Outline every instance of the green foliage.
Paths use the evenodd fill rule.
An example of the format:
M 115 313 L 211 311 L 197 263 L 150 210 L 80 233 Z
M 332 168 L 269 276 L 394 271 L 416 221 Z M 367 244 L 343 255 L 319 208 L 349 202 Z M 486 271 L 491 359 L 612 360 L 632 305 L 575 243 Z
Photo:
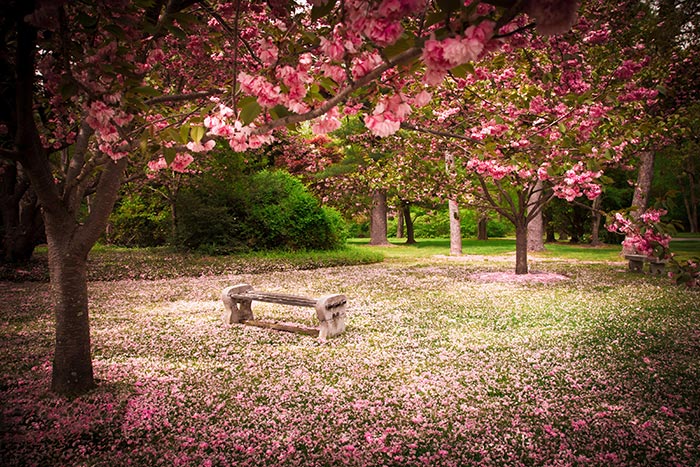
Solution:
M 265 170 L 250 176 L 229 170 L 224 177 L 204 176 L 193 186 L 183 190 L 178 199 L 178 227 L 177 242 L 180 247 L 210 254 L 225 254 L 243 251 L 275 249 L 290 250 L 321 250 L 334 249 L 343 245 L 347 236 L 341 216 L 335 211 L 321 206 L 318 200 L 308 192 L 301 182 L 286 172 Z
M 163 245 L 167 242 L 170 219 L 170 214 L 166 203 L 156 195 L 135 194 L 124 196 L 120 201 L 111 215 L 107 237 L 108 242 L 117 245 L 131 247 L 146 247 Z
M 415 236 L 419 238 L 444 238 L 450 236 L 450 222 L 448 210 L 428 211 L 414 207 L 414 228 Z M 460 210 L 462 238 L 476 237 L 478 229 L 478 221 L 476 212 L 472 210 Z M 487 225 L 487 233 L 489 237 L 503 237 L 513 232 L 513 227 L 508 222 L 494 216 L 490 216 Z M 397 218 L 391 218 L 388 223 L 389 236 L 395 236 L 397 227 Z
M 315 249 L 335 249 L 344 243 L 346 235 L 341 216 L 337 212 L 321 207 L 319 201 L 309 193 L 300 181 L 285 172 L 264 170 L 251 178 L 249 223 L 258 227 L 257 232 L 252 233 L 249 239 L 250 246 L 255 249 L 271 249 L 278 248 L 294 250 Z

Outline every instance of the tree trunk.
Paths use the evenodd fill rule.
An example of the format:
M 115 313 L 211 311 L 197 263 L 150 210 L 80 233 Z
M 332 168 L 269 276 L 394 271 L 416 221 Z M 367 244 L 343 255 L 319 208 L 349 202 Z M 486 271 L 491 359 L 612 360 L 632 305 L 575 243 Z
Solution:
M 518 219 L 515 226 L 516 228 L 516 268 L 515 273 L 519 275 L 528 273 L 528 229 L 526 221 L 523 219 Z
M 488 216 L 484 214 L 479 218 L 478 225 L 477 239 L 483 241 L 488 240 L 487 228 L 488 226 Z
M 75 228 L 53 219 L 47 215 L 47 230 L 52 297 L 55 319 L 55 348 L 52 375 L 51 389 L 59 394 L 74 395 L 85 393 L 95 387 L 91 356 L 91 347 L 88 308 L 86 267 L 87 255 L 84 248 L 77 248 L 70 246 Z
M 598 246 L 603 245 L 599 237 L 601 218 L 600 207 L 602 200 L 602 196 L 598 196 L 593 202 L 592 207 L 592 214 L 591 245 L 594 246 Z
M 400 239 L 404 237 L 404 219 L 403 210 L 399 209 L 397 212 L 397 222 L 396 239 Z
M 28 182 L 20 173 L 16 164 L 9 164 L 4 166 L 4 170 L 1 174 L 0 195 L 0 215 L 3 225 L 3 235 L 1 249 L 2 260 L 8 263 L 23 263 L 30 260 L 36 246 L 43 243 L 45 237 L 43 221 L 36 196 L 30 187 Z
M 698 208 L 697 187 L 694 164 L 691 157 L 689 160 L 687 168 L 686 166 L 685 174 L 688 180 L 688 190 L 682 189 L 683 198 L 691 233 L 696 233 L 700 232 L 699 227 Z
M 640 164 L 632 201 L 633 210 L 629 213 L 636 221 L 645 212 L 647 208 L 653 180 L 653 176 L 655 155 L 654 151 L 643 151 L 640 156 Z
M 528 223 L 527 230 L 528 228 L 527 247 L 529 252 L 539 252 L 545 250 L 544 241 L 544 222 L 542 210 L 539 211 Z M 542 195 L 542 182 L 538 180 L 537 182 L 535 191 L 531 194 L 528 206 L 528 212 L 538 208 Z
M 401 202 L 401 208 L 406 227 L 406 244 L 416 244 L 413 221 L 412 216 L 411 218 L 410 203 L 408 202 Z
M 459 207 L 456 201 L 451 198 L 448 202 L 450 225 L 450 255 L 462 255 L 462 250 L 461 221 Z
M 454 199 L 448 199 L 448 208 L 450 224 L 450 255 L 462 255 L 462 250 L 461 223 L 459 209 L 457 201 Z M 455 162 L 454 157 L 450 152 L 445 152 L 445 165 L 446 171 L 451 180 L 455 178 Z
M 389 244 L 387 237 L 387 199 L 386 192 L 379 190 L 374 190 L 372 197 L 372 202 L 370 224 L 370 245 L 376 246 Z

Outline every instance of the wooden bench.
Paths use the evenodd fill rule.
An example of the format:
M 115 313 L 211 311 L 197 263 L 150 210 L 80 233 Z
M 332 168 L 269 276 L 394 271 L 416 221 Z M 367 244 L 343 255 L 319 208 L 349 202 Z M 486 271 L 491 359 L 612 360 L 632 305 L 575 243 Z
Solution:
M 255 291 L 252 286 L 245 284 L 239 284 L 223 289 L 222 298 L 225 307 L 225 311 L 222 318 L 225 324 L 239 323 L 273 329 L 310 335 L 324 339 L 338 335 L 345 330 L 345 321 L 347 301 L 346 296 L 341 294 L 327 295 L 320 298 L 310 298 L 291 295 Z M 314 307 L 320 324 L 318 329 L 305 328 L 295 325 L 265 322 L 255 320 L 252 310 L 252 301 L 256 301 L 303 307 Z
M 634 272 L 643 273 L 644 271 L 644 264 L 645 262 L 649 264 L 649 274 L 656 275 L 661 275 L 664 273 L 666 261 L 651 257 L 644 255 L 629 254 L 624 256 L 629 262 L 628 265 L 630 271 Z

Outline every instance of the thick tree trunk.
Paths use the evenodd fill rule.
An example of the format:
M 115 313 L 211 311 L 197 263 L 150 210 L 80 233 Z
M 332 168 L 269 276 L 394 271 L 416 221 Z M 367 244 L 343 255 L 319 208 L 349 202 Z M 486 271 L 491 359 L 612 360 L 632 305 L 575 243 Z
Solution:
M 19 173 L 17 165 L 4 165 L 4 169 L 0 176 L 0 217 L 3 223 L 3 235 L 1 247 L 3 261 L 9 263 L 23 263 L 30 260 L 36 246 L 42 243 L 45 237 L 43 221 L 36 196 L 31 189 L 27 180 Z
M 414 227 L 410 209 L 410 203 L 406 202 L 401 202 L 401 208 L 406 227 L 406 244 L 413 244 L 417 243 L 415 239 Z
M 515 273 L 519 275 L 528 273 L 528 228 L 524 219 L 516 221 L 516 266 Z
M 385 192 L 380 190 L 375 190 L 372 195 L 372 203 L 370 223 L 370 245 L 376 246 L 389 244 L 387 237 L 387 196 Z
M 488 215 L 483 215 L 478 219 L 477 235 L 477 239 L 483 241 L 488 240 L 487 228 L 488 226 Z
M 461 220 L 460 216 L 459 207 L 455 200 L 450 199 L 448 202 L 450 225 L 450 255 L 461 255 L 463 251 L 462 250 Z
M 49 261 L 52 295 L 55 319 L 55 348 L 52 375 L 52 390 L 60 394 L 69 395 L 85 393 L 95 387 L 91 356 L 91 348 L 88 307 L 86 268 L 87 255 L 84 248 L 71 247 L 70 243 L 76 227 L 52 220 L 49 215 L 47 222 L 47 228 L 49 247 Z

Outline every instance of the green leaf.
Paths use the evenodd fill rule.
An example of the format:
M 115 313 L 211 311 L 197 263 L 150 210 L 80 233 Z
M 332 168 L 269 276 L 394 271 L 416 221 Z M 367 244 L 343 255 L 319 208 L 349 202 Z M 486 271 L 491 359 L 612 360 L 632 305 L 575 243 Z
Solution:
M 558 124 L 559 131 L 563 134 L 564 133 L 566 133 L 567 129 L 567 128 L 564 123 L 560 121 Z
M 201 126 L 193 126 L 195 127 L 191 127 L 190 132 L 191 137 L 194 142 L 199 143 L 202 139 L 204 135 L 205 131 L 203 127 Z
M 177 152 L 178 151 L 174 148 L 170 147 L 171 148 L 165 147 L 163 149 L 163 156 L 168 164 L 172 163 L 176 156 Z
M 63 99 L 68 99 L 73 96 L 77 94 L 79 88 L 75 81 L 71 80 L 67 80 L 60 86 L 60 93 Z
M 244 125 L 248 125 L 261 113 L 262 109 L 260 105 L 257 101 L 253 101 L 244 106 L 241 106 L 241 110 L 240 117 L 241 121 Z
M 465 78 L 469 74 L 473 74 L 475 70 L 472 62 L 468 62 L 466 63 L 455 67 L 450 70 L 452 74 L 456 77 L 461 78 Z
M 190 130 L 190 125 L 191 124 L 187 123 L 183 125 L 182 125 L 179 131 L 179 136 L 180 142 L 184 144 L 188 142 L 188 137 Z
M 132 89 L 133 92 L 136 93 L 148 96 L 160 96 L 161 92 L 149 86 L 140 86 Z
M 282 118 L 286 116 L 291 115 L 291 112 L 285 107 L 281 105 L 276 106 L 270 110 L 270 114 L 274 120 L 275 119 Z
M 321 18 L 328 15 L 333 9 L 336 3 L 336 0 L 328 0 L 325 5 L 316 5 L 312 7 L 311 19 L 315 21 Z
M 384 48 L 383 50 L 385 54 L 388 58 L 392 58 L 409 49 L 414 46 L 414 42 L 413 38 L 405 34 L 403 34 L 395 43 Z

